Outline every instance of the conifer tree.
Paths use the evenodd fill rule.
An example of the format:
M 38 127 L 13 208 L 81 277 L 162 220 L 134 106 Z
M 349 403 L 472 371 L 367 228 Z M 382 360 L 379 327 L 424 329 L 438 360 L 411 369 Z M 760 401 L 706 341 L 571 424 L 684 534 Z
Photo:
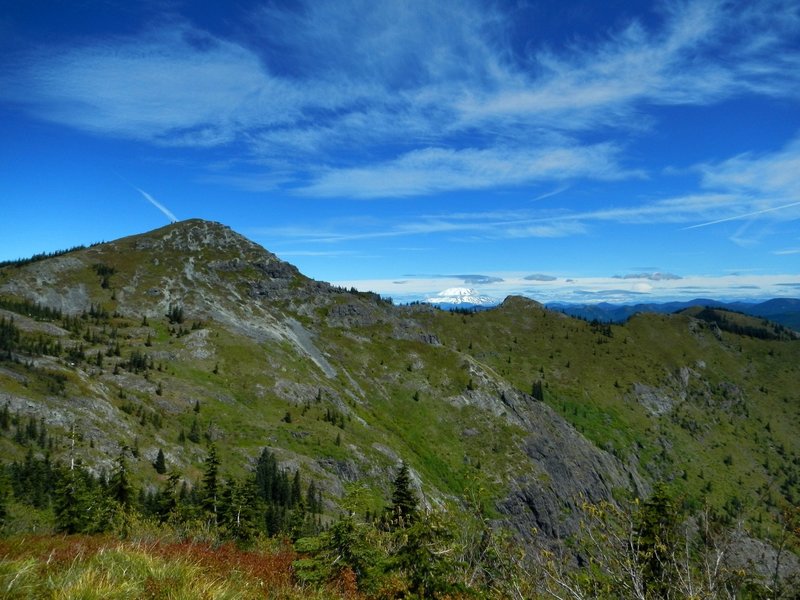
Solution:
M 275 499 L 274 491 L 276 487 L 276 481 L 278 474 L 277 462 L 273 454 L 265 447 L 260 455 L 255 468 L 254 477 L 256 490 L 259 497 L 264 500 L 270 502 Z
M 256 534 L 256 515 L 255 511 L 256 501 L 256 491 L 253 481 L 237 482 L 231 479 L 226 485 L 222 493 L 223 498 L 220 504 L 221 521 L 230 536 L 240 541 L 250 540 Z
M 157 456 L 153 464 L 155 469 L 158 474 L 162 474 L 166 473 L 166 466 L 164 454 L 162 449 L 159 449 Z
M 201 505 L 206 512 L 213 516 L 215 525 L 217 521 L 218 503 L 218 471 L 220 463 L 214 443 L 209 444 L 208 454 L 205 460 L 205 468 L 203 478 L 203 486 L 201 498 Z
M 6 504 L 7 503 L 6 496 L 6 491 L 2 479 L 0 479 L 0 528 L 4 527 L 8 512 Z
M 56 530 L 68 534 L 78 533 L 84 529 L 86 522 L 86 513 L 84 506 L 87 492 L 85 481 L 79 468 L 74 467 L 65 471 L 60 477 L 56 486 L 54 497 L 54 509 Z
M 638 515 L 638 559 L 641 565 L 645 590 L 655 597 L 666 597 L 669 590 L 672 576 L 667 566 L 676 542 L 677 510 L 666 486 L 663 482 L 657 482 L 651 496 L 644 502 Z
M 189 432 L 186 437 L 191 441 L 195 443 L 199 443 L 200 439 L 200 429 L 198 421 L 196 416 L 193 421 Z
M 321 513 L 321 504 L 318 490 L 314 481 L 312 480 L 309 484 L 307 491 L 306 498 L 306 504 L 310 513 Z
M 303 500 L 301 481 L 300 473 L 299 470 L 296 470 L 294 476 L 291 489 L 291 494 L 290 505 L 294 506 L 302 502 Z
M 0 412 L 0 428 L 4 431 L 8 430 L 11 422 L 11 418 L 9 405 L 7 401 Z
M 109 482 L 108 491 L 110 497 L 124 507 L 129 506 L 135 496 L 135 492 L 129 479 L 127 466 L 124 455 L 121 451 L 116 462 L 114 471 Z
M 391 513 L 391 520 L 401 526 L 406 526 L 412 523 L 416 520 L 418 503 L 410 484 L 410 472 L 405 462 L 403 462 L 394 481 L 393 486 Z
M 38 432 L 37 444 L 38 444 L 40 448 L 45 449 L 47 446 L 47 431 L 44 419 L 44 417 L 41 417 Z
M 167 521 L 177 508 L 177 487 L 180 477 L 177 473 L 170 473 L 168 477 L 165 487 L 159 491 L 156 501 L 156 513 L 159 519 L 162 523 Z

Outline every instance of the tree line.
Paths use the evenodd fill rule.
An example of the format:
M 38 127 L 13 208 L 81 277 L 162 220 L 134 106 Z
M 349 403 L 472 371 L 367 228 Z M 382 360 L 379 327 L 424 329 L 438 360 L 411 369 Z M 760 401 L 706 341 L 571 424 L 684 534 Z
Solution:
M 110 473 L 96 473 L 84 466 L 77 457 L 61 462 L 52 460 L 46 442 L 39 442 L 46 450 L 38 456 L 30 443 L 25 459 L 0 465 L 0 504 L 4 515 L 8 515 L 8 505 L 12 500 L 22 506 L 38 509 L 52 515 L 54 531 L 68 534 L 105 532 L 118 529 L 121 519 L 142 518 L 177 527 L 196 527 L 210 530 L 221 539 L 248 540 L 259 534 L 295 537 L 317 532 L 321 526 L 322 494 L 315 482 L 305 482 L 298 469 L 292 472 L 280 467 L 273 453 L 265 447 L 252 469 L 243 478 L 223 477 L 220 472 L 221 463 L 214 443 L 209 445 L 200 482 L 193 482 L 175 470 L 167 470 L 162 451 L 153 468 L 164 473 L 159 483 L 137 488 L 132 481 L 125 448 L 119 454 Z M 22 434 L 40 439 L 42 428 L 37 427 L 36 431 Z

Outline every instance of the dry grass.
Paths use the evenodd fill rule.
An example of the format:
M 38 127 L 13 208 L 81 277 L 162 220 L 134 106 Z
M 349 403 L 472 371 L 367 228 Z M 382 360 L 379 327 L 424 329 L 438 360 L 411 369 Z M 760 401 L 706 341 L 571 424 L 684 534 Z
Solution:
M 209 600 L 270 598 L 290 600 L 304 598 L 359 598 L 353 587 L 346 582 L 320 590 L 305 589 L 295 581 L 292 565 L 297 556 L 289 546 L 282 546 L 256 551 L 244 551 L 231 544 L 217 546 L 185 542 L 123 542 L 106 536 L 33 536 L 0 540 L 0 597 L 9 599 L 36 598 L 69 599 L 130 599 Z

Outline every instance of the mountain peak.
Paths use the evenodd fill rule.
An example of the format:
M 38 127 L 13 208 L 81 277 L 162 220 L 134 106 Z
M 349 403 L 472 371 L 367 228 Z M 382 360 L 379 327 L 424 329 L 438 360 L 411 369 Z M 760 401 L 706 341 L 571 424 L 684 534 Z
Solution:
M 497 300 L 490 297 L 481 295 L 475 290 L 471 288 L 456 287 L 446 289 L 434 296 L 426 298 L 423 302 L 445 306 L 453 305 L 468 306 L 488 306 L 497 304 Z
M 501 308 L 508 309 L 520 308 L 525 310 L 535 308 L 545 308 L 543 304 L 525 296 L 515 295 L 510 295 L 505 298 L 501 304 Z
M 197 318 L 212 317 L 224 322 L 234 322 L 249 318 L 242 299 L 284 299 L 300 292 L 309 281 L 293 266 L 221 223 L 191 218 L 147 232 L 96 245 L 45 261 L 41 261 L 21 269 L 17 280 L 0 287 L 0 292 L 25 296 L 31 301 L 55 308 L 67 314 L 79 314 L 86 311 L 102 297 L 116 310 L 130 314 L 162 315 L 174 304 L 179 304 Z
M 140 250 L 152 249 L 196 252 L 204 250 L 213 250 L 224 251 L 233 249 L 244 252 L 251 251 L 267 252 L 263 248 L 241 235 L 235 232 L 229 227 L 217 222 L 200 219 L 190 219 L 174 223 L 146 233 L 133 236 L 123 240 L 135 240 L 135 249 Z

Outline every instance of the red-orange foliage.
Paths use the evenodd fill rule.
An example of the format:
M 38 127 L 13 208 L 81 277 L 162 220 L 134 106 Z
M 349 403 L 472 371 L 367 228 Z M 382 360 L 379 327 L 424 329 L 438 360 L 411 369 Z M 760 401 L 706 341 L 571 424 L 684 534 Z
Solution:
M 148 552 L 168 559 L 182 559 L 190 561 L 221 575 L 227 575 L 232 572 L 237 571 L 249 577 L 259 580 L 264 587 L 268 588 L 291 585 L 293 581 L 293 562 L 298 556 L 290 546 L 284 546 L 276 552 L 268 553 L 244 551 L 229 543 L 217 546 L 187 542 L 179 543 L 158 543 L 147 548 Z
M 34 536 L 23 536 L 6 539 L 0 539 L 0 556 L 12 559 L 31 557 L 57 567 L 66 565 L 78 560 L 92 556 L 101 549 L 118 544 L 113 538 L 106 536 L 71 535 L 67 536 L 32 535 Z
M 218 546 L 187 542 L 174 543 L 160 542 L 145 544 L 120 541 L 110 536 L 94 536 L 74 535 L 70 536 L 27 536 L 0 540 L 0 557 L 15 559 L 31 557 L 47 565 L 47 569 L 60 569 L 76 561 L 88 560 L 100 551 L 114 549 L 142 552 L 168 560 L 184 560 L 218 575 L 226 576 L 233 572 L 238 572 L 259 582 L 266 589 L 293 585 L 294 581 L 292 563 L 298 556 L 290 546 L 285 545 L 276 551 L 267 553 L 241 550 L 231 543 Z
M 336 577 L 330 584 L 333 590 L 345 598 L 350 599 L 359 598 L 358 585 L 357 577 L 354 571 L 348 566 L 347 566 L 340 570 Z

